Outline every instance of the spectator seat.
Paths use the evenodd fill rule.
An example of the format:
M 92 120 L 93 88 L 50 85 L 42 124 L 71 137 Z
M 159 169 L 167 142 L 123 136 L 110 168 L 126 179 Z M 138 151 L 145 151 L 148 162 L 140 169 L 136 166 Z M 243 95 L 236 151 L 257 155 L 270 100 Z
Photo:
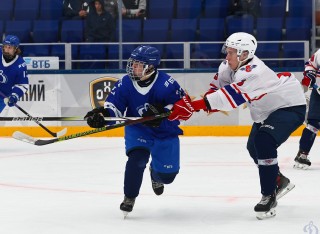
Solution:
M 59 21 L 57 20 L 36 20 L 35 22 L 34 20 L 33 31 L 33 39 L 35 43 L 45 43 L 58 42 L 59 38 Z

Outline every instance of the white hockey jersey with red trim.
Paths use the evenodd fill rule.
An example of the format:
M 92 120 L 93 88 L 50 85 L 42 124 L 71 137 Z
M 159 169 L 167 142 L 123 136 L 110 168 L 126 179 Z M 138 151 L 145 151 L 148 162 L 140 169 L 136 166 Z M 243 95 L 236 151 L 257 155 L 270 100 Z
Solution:
M 258 57 L 254 56 L 254 58 L 247 64 L 241 67 L 235 72 L 231 70 L 226 60 L 219 65 L 218 73 L 209 86 L 218 88 L 219 90 L 206 96 L 211 108 L 225 111 L 229 111 L 239 106 L 245 102 L 249 108 L 251 116 L 254 122 L 262 122 L 273 112 L 278 109 L 293 106 L 303 105 L 307 103 L 300 83 L 293 74 L 286 72 L 277 74 L 262 62 Z
M 320 54 L 320 49 L 314 53 L 308 61 L 305 66 L 305 71 L 309 70 L 313 70 L 316 71 L 316 83 L 319 88 L 320 86 Z

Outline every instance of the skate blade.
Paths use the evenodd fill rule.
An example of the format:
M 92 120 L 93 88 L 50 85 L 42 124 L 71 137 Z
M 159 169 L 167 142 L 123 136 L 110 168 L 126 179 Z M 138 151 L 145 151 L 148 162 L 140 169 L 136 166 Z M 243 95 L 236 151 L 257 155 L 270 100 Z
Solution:
M 276 199 L 278 200 L 292 190 L 295 186 L 294 184 L 290 183 L 278 194 L 277 195 Z
M 294 166 L 292 167 L 296 169 L 307 170 L 309 167 L 309 165 L 298 163 L 300 162 L 295 162 Z
M 256 217 L 258 220 L 262 220 L 274 217 L 276 215 L 276 211 L 275 208 L 271 208 L 268 212 L 256 212 Z
M 127 215 L 128 217 L 129 212 L 125 211 L 123 211 L 123 215 L 124 215 L 123 219 L 126 219 Z

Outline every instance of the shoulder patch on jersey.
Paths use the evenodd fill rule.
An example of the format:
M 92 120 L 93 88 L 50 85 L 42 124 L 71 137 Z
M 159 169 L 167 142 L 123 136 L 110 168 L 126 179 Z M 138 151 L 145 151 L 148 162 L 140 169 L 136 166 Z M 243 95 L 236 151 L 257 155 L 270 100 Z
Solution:
M 250 72 L 255 68 L 258 66 L 256 65 L 246 65 L 245 67 L 241 67 L 240 70 L 243 71 Z
M 27 66 L 25 62 L 24 62 L 20 64 L 19 63 L 18 68 L 25 67 Z

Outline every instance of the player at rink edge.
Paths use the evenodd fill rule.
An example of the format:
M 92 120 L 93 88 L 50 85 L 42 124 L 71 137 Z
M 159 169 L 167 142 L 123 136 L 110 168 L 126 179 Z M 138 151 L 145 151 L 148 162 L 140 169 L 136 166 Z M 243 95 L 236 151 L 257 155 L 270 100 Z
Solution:
M 203 99 L 193 101 L 187 96 L 175 103 L 170 118 L 188 120 L 194 111 L 203 110 L 208 112 L 225 111 L 229 111 L 236 108 L 245 103 L 249 108 L 252 120 L 254 121 L 247 143 L 247 149 L 250 155 L 258 167 L 262 197 L 260 202 L 254 208 L 257 219 L 263 219 L 275 216 L 276 212 L 277 200 L 288 192 L 293 189 L 295 185 L 287 178 L 280 173 L 278 165 L 278 155 L 277 151 L 278 147 L 288 139 L 291 133 L 295 131 L 304 121 L 306 110 L 306 102 L 304 94 L 299 81 L 289 72 L 281 73 L 277 74 L 262 62 L 255 54 L 257 47 L 257 42 L 253 35 L 242 32 L 237 32 L 228 37 L 223 47 L 226 57 L 220 65 L 217 73 L 210 84 L 210 88 L 205 94 Z
M 29 80 L 27 74 L 27 68 L 26 64 L 21 55 L 20 45 L 20 41 L 18 37 L 14 35 L 7 35 L 3 40 L 2 45 L 2 49 L 0 53 L 1 60 L 0 65 L 0 92 L 7 97 L 5 98 L 0 95 L 0 111 L 1 113 L 6 106 L 13 107 L 24 94 L 28 90 L 29 84 Z
M 103 117 L 126 117 L 124 116 L 137 117 L 154 116 L 171 110 L 172 106 L 186 94 L 180 86 L 172 77 L 165 73 L 157 70 L 160 64 L 160 52 L 154 47 L 142 45 L 133 50 L 127 64 L 126 69 L 127 75 L 115 83 L 114 87 L 108 96 L 103 106 L 88 112 L 85 118 L 90 127 L 97 128 L 107 125 Z M 164 191 L 164 184 L 169 184 L 173 182 L 180 169 L 180 145 L 178 135 L 184 134 L 179 127 L 180 122 L 176 120 L 170 121 L 167 119 L 157 119 L 140 124 L 125 126 L 125 150 L 127 157 L 124 179 L 124 199 L 120 206 L 126 218 L 128 213 L 132 211 L 139 193 L 143 178 L 143 173 L 151 156 L 150 168 L 149 166 L 152 187 L 155 194 L 160 196 Z
M 318 132 L 320 128 L 320 87 L 319 71 L 320 67 L 320 50 L 317 50 L 305 64 L 305 68 L 303 74 L 303 78 L 301 82 L 304 88 L 305 93 L 308 89 L 312 89 L 311 91 L 308 112 L 306 118 L 306 126 L 303 130 L 299 143 L 299 149 L 294 161 L 295 161 L 294 168 L 299 169 L 307 169 L 311 166 L 311 162 L 309 156 L 308 156 L 311 150 Z

